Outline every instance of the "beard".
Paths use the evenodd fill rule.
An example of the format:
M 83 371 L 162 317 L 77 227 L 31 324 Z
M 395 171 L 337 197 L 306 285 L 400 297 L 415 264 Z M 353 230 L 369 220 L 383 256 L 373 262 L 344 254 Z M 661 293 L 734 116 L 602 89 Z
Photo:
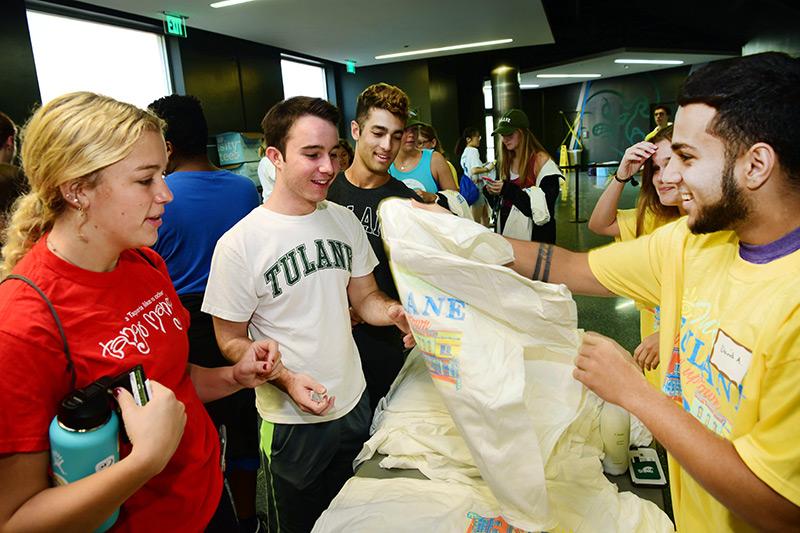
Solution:
M 698 207 L 697 219 L 689 223 L 689 228 L 693 234 L 702 234 L 733 229 L 748 217 L 751 211 L 750 205 L 742 190 L 735 181 L 734 174 L 735 156 L 726 156 L 725 168 L 723 170 L 721 178 L 722 184 L 722 196 L 716 203 L 703 207 Z

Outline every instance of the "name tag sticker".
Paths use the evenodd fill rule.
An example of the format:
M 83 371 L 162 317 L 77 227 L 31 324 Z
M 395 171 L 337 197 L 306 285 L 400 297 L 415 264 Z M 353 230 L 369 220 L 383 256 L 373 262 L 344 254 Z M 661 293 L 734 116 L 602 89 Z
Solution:
M 721 329 L 718 329 L 711 353 L 711 363 L 721 372 L 732 381 L 740 385 L 750 365 L 752 358 L 752 353 L 750 350 L 736 342 Z

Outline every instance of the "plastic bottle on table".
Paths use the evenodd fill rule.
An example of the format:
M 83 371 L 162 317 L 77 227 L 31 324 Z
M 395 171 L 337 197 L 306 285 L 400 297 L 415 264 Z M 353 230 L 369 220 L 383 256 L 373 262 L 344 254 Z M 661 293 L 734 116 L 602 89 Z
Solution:
M 603 470 L 610 475 L 622 475 L 628 468 L 628 456 L 630 432 L 630 414 L 622 407 L 606 402 L 601 409 L 600 418 L 600 432 L 603 443 L 604 457 L 602 461 Z

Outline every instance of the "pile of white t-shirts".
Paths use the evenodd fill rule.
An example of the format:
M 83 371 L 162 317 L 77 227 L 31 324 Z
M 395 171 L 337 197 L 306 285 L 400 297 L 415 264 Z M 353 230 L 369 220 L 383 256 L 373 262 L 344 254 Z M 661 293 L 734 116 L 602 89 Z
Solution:
M 392 531 L 455 531 L 451 529 L 429 529 L 422 518 L 415 522 L 416 508 L 423 514 L 438 504 L 441 514 L 449 507 L 431 495 L 453 493 L 453 519 L 473 531 L 480 531 L 472 520 L 499 521 L 525 531 L 672 531 L 670 520 L 654 504 L 618 491 L 601 473 L 598 417 L 601 401 L 572 378 L 573 362 L 580 339 L 574 302 L 566 287 L 529 281 L 500 266 L 512 260 L 511 247 L 500 237 L 475 224 L 454 217 L 412 208 L 406 200 L 386 200 L 380 208 L 383 231 L 399 292 L 415 334 L 420 355 L 410 358 L 391 390 L 385 409 L 377 416 L 375 432 L 357 461 L 363 461 L 376 452 L 388 455 L 380 464 L 387 467 L 417 468 L 434 481 L 352 479 L 319 520 L 314 531 L 368 531 L 389 523 Z M 464 515 L 464 501 L 480 502 Z M 376 517 L 374 526 L 369 526 L 368 515 Z M 388 493 L 398 495 L 394 501 L 383 496 Z

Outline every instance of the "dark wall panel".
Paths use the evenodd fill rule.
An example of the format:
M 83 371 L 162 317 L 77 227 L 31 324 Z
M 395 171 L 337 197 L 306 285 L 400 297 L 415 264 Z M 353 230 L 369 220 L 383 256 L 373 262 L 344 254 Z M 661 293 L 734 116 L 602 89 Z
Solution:
M 253 44 L 246 47 L 240 57 L 240 67 L 243 101 L 243 110 L 246 131 L 261 131 L 261 121 L 269 108 L 283 99 L 283 84 L 281 75 L 280 54 L 279 50 Z
M 454 160 L 454 147 L 460 133 L 459 126 L 459 89 L 457 75 L 454 69 L 450 68 L 446 65 L 429 63 L 429 92 L 431 111 L 430 119 L 437 131 L 442 147 L 449 159 Z
M 529 117 L 530 126 L 532 131 L 551 155 L 558 161 L 559 147 L 568 130 L 564 117 L 571 121 L 574 117 L 574 110 L 580 94 L 580 83 L 538 90 L 526 90 L 522 92 L 523 109 Z
M 416 61 L 405 63 L 391 64 L 360 68 L 353 74 L 344 74 L 341 81 L 342 93 L 339 100 L 339 106 L 342 111 L 345 124 L 349 123 L 355 117 L 356 98 L 365 88 L 374 83 L 383 82 L 397 86 L 406 92 L 411 101 L 411 106 L 418 110 L 422 120 L 429 121 L 431 117 L 431 108 L 429 90 L 429 77 L 427 61 Z
M 483 136 L 484 129 L 484 119 L 485 113 L 483 91 L 483 82 L 489 77 L 489 72 L 483 72 L 466 68 L 459 68 L 457 77 L 458 85 L 458 95 L 459 121 L 457 133 L 458 137 L 468 127 L 476 127 Z M 482 138 L 479 150 L 481 154 L 486 154 L 486 139 Z
M 267 109 L 283 98 L 279 51 L 273 48 L 198 30 L 190 30 L 188 39 L 180 41 L 181 58 L 186 92 L 198 97 L 203 103 L 211 134 L 227 131 L 259 131 L 261 121 Z
M 4 55 L 3 66 L 0 70 L 0 109 L 19 125 L 24 123 L 32 110 L 40 101 L 40 96 L 33 55 L 28 29 L 24 0 L 3 0 L 2 14 L 0 18 L 0 48 Z

